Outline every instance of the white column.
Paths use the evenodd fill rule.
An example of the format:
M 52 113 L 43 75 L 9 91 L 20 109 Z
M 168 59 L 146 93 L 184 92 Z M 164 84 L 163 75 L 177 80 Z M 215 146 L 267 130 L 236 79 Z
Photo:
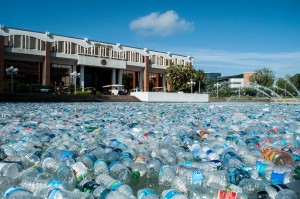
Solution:
M 73 65 L 73 72 L 76 71 L 77 71 L 77 65 Z M 75 85 L 76 78 L 72 78 L 72 84 Z
M 111 83 L 112 84 L 116 84 L 116 69 L 112 69 Z
M 80 66 L 80 86 L 82 87 L 82 91 L 84 91 L 84 75 L 85 69 L 84 71 L 85 67 L 84 66 Z
M 143 90 L 143 85 L 144 77 L 144 73 L 145 72 L 141 71 L 137 74 L 139 74 L 139 88 Z
M 119 69 L 118 78 L 118 84 L 122 84 L 123 70 Z
M 166 74 L 163 74 L 163 78 L 162 82 L 163 80 L 162 84 L 163 88 L 163 92 L 166 92 Z

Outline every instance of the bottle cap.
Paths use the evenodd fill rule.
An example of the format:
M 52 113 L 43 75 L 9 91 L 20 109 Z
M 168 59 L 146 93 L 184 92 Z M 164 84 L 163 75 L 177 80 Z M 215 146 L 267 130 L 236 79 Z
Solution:
M 133 172 L 133 176 L 132 174 L 133 179 L 139 179 L 140 177 L 140 173 L 137 171 Z

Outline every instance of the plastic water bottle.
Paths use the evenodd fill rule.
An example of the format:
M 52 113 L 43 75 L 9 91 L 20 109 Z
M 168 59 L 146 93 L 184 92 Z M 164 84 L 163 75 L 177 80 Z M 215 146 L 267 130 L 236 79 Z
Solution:
M 107 195 L 105 199 L 134 199 L 134 197 L 130 196 L 128 196 L 118 191 L 110 191 Z
M 265 181 L 261 180 L 257 180 L 251 179 L 245 178 L 247 179 L 243 179 L 239 182 L 238 186 L 242 188 L 242 192 L 246 194 L 247 194 L 248 197 L 253 198 L 255 197 L 258 192 L 263 191 L 265 190 L 266 186 L 267 185 Z
M 298 196 L 300 199 L 300 188 L 299 190 L 300 184 L 300 180 L 295 180 L 297 181 L 293 181 L 286 184 L 287 187 L 295 192 Z
M 107 174 L 101 174 L 96 177 L 95 182 L 106 186 L 111 190 L 113 191 L 117 191 L 116 190 L 128 196 L 133 195 L 133 192 L 131 187 L 118 180 L 116 180 L 109 175 Z
M 218 165 L 217 163 L 212 161 L 207 161 L 195 162 L 183 161 L 185 162 L 181 162 L 180 164 L 187 167 L 192 167 L 206 171 L 211 171 L 218 170 Z
M 298 199 L 298 198 L 297 194 L 293 191 L 288 189 L 283 189 L 279 191 L 275 198 L 276 199 Z
M 288 188 L 286 185 L 282 184 L 278 184 L 276 185 L 270 185 L 266 186 L 265 190 L 270 199 L 274 199 L 276 198 L 280 199 L 277 196 L 279 192 L 285 189 L 289 189 Z M 279 195 L 284 198 L 282 194 Z M 295 194 L 296 196 L 297 199 L 297 196 L 295 192 L 293 195 Z M 286 192 L 282 192 L 280 193 L 284 193 Z M 289 193 L 288 196 L 290 195 Z M 292 191 L 291 189 L 290 191 Z
M 60 180 L 66 181 L 70 181 L 70 180 L 74 179 L 73 171 L 70 167 L 65 165 L 66 166 L 63 166 L 59 168 L 58 169 L 56 173 L 56 178 Z
M 26 177 L 21 181 L 20 185 L 24 188 L 32 192 L 32 193 L 36 191 L 40 190 L 47 187 L 54 187 L 61 188 L 61 189 L 73 191 L 75 187 L 74 186 L 74 185 L 69 183 L 65 181 L 55 180 L 57 179 L 45 180 L 38 179 L 31 177 Z
M 262 156 L 263 158 L 268 160 L 272 162 L 276 165 L 291 165 L 293 161 L 292 156 L 288 153 L 284 151 L 278 150 L 280 149 L 275 149 L 266 145 L 264 145 L 260 147 L 260 151 L 262 152 Z
M 189 190 L 189 188 L 191 184 L 191 180 L 189 180 L 187 176 L 183 175 L 178 175 L 180 176 L 175 176 L 175 178 L 173 179 L 171 183 L 171 187 L 183 193 L 187 194 Z M 198 182 L 199 184 L 199 179 Z
M 137 199 L 160 199 L 161 197 L 161 196 L 157 194 L 154 190 L 148 188 L 144 188 L 144 189 L 139 190 L 137 194 Z
M 161 159 L 157 157 L 156 157 L 154 158 L 153 158 L 148 162 L 147 167 L 147 177 L 150 178 L 154 178 L 158 177 L 158 173 L 159 173 L 161 166 L 162 168 L 163 163 Z
M 92 181 L 82 180 L 78 186 L 82 192 L 91 193 L 95 199 L 105 199 L 108 194 L 110 191 L 110 190 L 106 188 L 106 187 L 96 183 L 97 182 Z
M 129 168 L 131 168 L 134 163 L 133 158 L 133 157 L 132 153 L 128 151 L 123 151 L 125 152 L 122 152 L 120 156 L 120 160 L 122 164 Z
M 239 182 L 243 179 L 250 178 L 250 174 L 248 172 L 238 168 L 233 167 L 229 169 L 228 168 L 229 182 L 235 185 L 239 185 Z
M 272 184 L 285 184 L 290 182 L 291 180 L 291 172 L 287 172 L 275 170 L 266 170 L 264 173 L 264 179 L 268 181 Z
M 102 174 L 105 173 L 107 173 L 108 175 L 109 171 L 108 166 L 105 160 L 103 159 L 98 159 L 94 164 L 94 171 L 96 175 Z
M 159 180 L 158 178 L 159 183 L 159 187 L 162 189 L 167 189 L 171 187 L 171 183 L 174 179 L 176 175 L 175 172 L 174 168 L 172 166 L 166 165 L 162 167 L 161 168 L 159 174 Z
M 13 179 L 13 180 L 15 184 L 19 184 L 23 178 L 28 177 L 26 176 L 35 177 L 39 174 L 43 172 L 42 168 L 37 166 L 33 166 L 35 167 L 30 167 L 25 170 L 22 171 L 17 174 Z
M 53 173 L 53 174 L 57 172 L 57 170 L 63 166 L 65 166 L 65 164 L 54 158 L 50 157 L 47 158 L 43 160 L 42 165 L 43 171 L 50 172 L 48 173 Z
M 128 184 L 129 182 L 130 184 L 132 173 L 131 175 L 131 171 L 124 165 L 119 162 L 112 162 L 109 166 L 109 172 L 110 176 L 111 176 L 116 179 Z
M 93 176 L 91 172 L 89 172 L 88 168 L 84 163 L 80 162 L 76 162 L 72 167 L 73 172 L 75 177 L 78 181 L 80 181 L 84 179 L 91 180 L 93 179 Z
M 83 192 L 74 192 L 63 190 L 59 188 L 55 188 L 49 187 L 39 190 L 38 190 L 32 194 L 36 197 L 40 198 L 55 199 L 65 199 L 69 198 L 84 199 L 93 199 L 93 197 L 91 194 Z
M 4 198 L 9 199 L 32 199 L 34 198 L 32 194 L 27 190 L 21 187 L 13 186 L 15 187 L 12 187 L 6 190 L 4 194 L 3 195 Z
M 227 187 L 229 183 L 228 182 L 228 172 L 225 170 L 216 170 L 214 171 L 203 171 L 204 178 L 203 181 L 203 186 L 209 187 L 215 189 L 223 189 Z
M 6 176 L 2 176 L 1 178 L 0 176 L 0 196 L 3 196 L 4 192 L 10 187 L 13 185 L 13 182 L 11 178 Z
M 17 176 L 19 172 L 23 170 L 22 165 L 21 165 L 17 163 L 1 162 L 0 163 L 0 176 L 7 176 L 13 178 Z
M 97 160 L 96 156 L 95 156 L 91 154 L 85 154 L 81 156 L 77 158 L 76 157 L 76 162 L 81 162 L 85 164 L 89 169 L 93 168 L 94 164 Z
M 186 196 L 179 191 L 175 189 L 167 189 L 169 190 L 164 190 L 162 193 L 162 198 L 165 199 L 188 199 L 187 196 Z

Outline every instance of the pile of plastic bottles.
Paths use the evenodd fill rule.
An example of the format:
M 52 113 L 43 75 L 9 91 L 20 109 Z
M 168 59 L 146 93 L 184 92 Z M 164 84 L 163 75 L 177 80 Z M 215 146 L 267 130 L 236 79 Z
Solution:
M 232 103 L 216 104 L 127 103 L 126 103 L 0 103 L 0 197 L 10 199 L 44 199 L 126 199 L 130 198 L 147 199 L 236 199 L 240 198 L 281 199 L 295 199 L 300 197 L 300 106 L 296 104 L 266 104 L 258 103 L 236 104 Z

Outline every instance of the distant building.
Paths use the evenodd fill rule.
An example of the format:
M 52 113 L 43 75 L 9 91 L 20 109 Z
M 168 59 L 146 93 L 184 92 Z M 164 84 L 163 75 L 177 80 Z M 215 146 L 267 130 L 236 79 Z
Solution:
M 168 52 L 162 52 L 144 48 L 131 47 L 118 43 L 114 44 L 91 40 L 87 38 L 77 38 L 59 35 L 48 32 L 39 32 L 28 30 L 24 30 L 0 26 L 0 92 L 8 92 L 11 76 L 4 71 L 11 66 L 18 68 L 18 73 L 13 76 L 14 80 L 24 84 L 35 84 L 50 85 L 61 84 L 65 87 L 75 83 L 83 89 L 86 87 L 94 87 L 100 90 L 104 85 L 111 84 L 123 84 L 126 89 L 132 89 L 139 88 L 145 91 L 151 90 L 151 87 L 169 87 L 166 80 L 166 68 L 172 65 L 183 65 L 192 67 L 193 63 L 193 58 L 189 56 L 179 55 Z M 75 71 L 81 73 L 77 81 L 69 75 Z
M 256 72 L 245 72 L 245 73 L 237 75 L 229 76 L 218 77 L 217 81 L 223 85 L 225 85 L 229 87 L 230 88 L 237 88 L 241 87 L 242 88 L 246 87 L 250 87 L 250 77 Z
M 206 72 L 205 74 L 207 79 L 212 79 L 216 81 L 217 81 L 217 78 L 220 77 L 221 77 L 221 73 L 213 72 Z

